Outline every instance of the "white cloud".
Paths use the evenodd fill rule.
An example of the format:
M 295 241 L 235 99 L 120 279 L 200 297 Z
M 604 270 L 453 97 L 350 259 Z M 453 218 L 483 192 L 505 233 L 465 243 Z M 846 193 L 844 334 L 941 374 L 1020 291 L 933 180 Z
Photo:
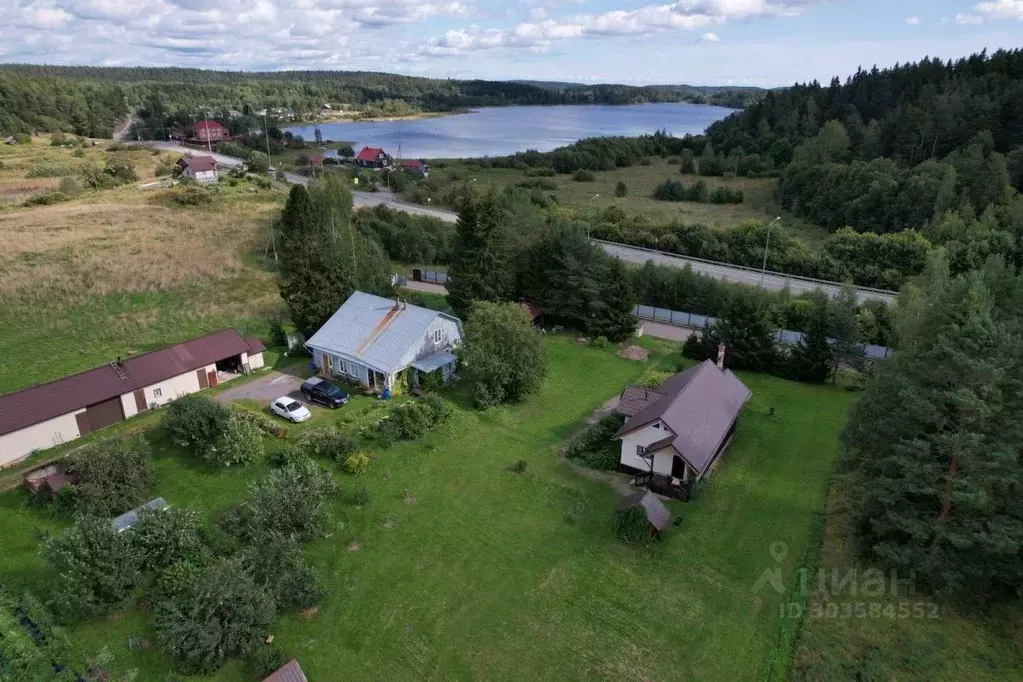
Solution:
M 956 23 L 960 25 L 972 25 L 984 23 L 984 18 L 980 16 L 968 14 L 957 14 L 955 18 Z
M 719 42 L 721 39 L 717 34 L 712 32 L 708 32 L 701 36 L 701 40 L 708 42 Z
M 453 56 L 467 52 L 514 46 L 533 49 L 546 49 L 551 43 L 574 38 L 606 36 L 641 35 L 664 31 L 705 29 L 732 20 L 740 20 L 763 16 L 795 16 L 801 14 L 810 5 L 818 4 L 819 0 L 680 0 L 668 5 L 650 5 L 633 10 L 613 10 L 599 14 L 581 14 L 554 20 L 534 16 L 534 21 L 521 23 L 509 29 L 497 29 L 458 31 L 459 39 L 456 46 L 447 34 L 429 41 L 419 49 L 422 54 Z
M 48 30 L 57 29 L 61 27 L 73 19 L 73 17 L 61 8 L 47 7 L 24 7 L 17 22 L 23 28 Z
M 914 26 L 920 24 L 920 18 L 916 16 L 905 17 L 905 23 Z
M 1023 0 L 998 0 L 994 2 L 982 2 L 974 6 L 975 10 L 996 19 L 1014 19 L 1023 20 Z

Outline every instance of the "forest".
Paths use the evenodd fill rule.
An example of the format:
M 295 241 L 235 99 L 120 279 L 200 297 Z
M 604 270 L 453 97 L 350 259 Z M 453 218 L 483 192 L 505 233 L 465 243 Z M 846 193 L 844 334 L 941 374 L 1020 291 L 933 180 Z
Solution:
M 434 79 L 382 73 L 328 71 L 222 72 L 179 68 L 58 66 L 10 64 L 0 66 L 0 134 L 61 131 L 94 137 L 109 137 L 129 110 L 136 110 L 141 118 L 140 131 L 159 132 L 173 123 L 191 121 L 206 107 L 217 113 L 233 109 L 289 108 L 301 113 L 319 111 L 325 102 L 384 108 L 397 102 L 411 111 L 447 111 L 468 107 L 522 105 L 628 104 L 652 102 L 692 102 L 741 108 L 763 92 L 752 88 L 704 88 L 685 86 L 654 86 L 546 84 L 501 81 Z

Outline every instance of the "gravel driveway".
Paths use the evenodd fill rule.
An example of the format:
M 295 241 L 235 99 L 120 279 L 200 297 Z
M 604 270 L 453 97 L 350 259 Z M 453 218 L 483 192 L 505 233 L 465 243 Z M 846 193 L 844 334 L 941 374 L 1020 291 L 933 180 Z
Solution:
M 300 391 L 300 387 L 303 381 L 301 377 L 274 370 L 257 380 L 249 381 L 235 387 L 229 388 L 216 395 L 216 399 L 221 402 L 226 403 L 241 399 L 254 400 L 265 406 L 275 399 L 285 395 L 298 399 L 304 404 L 306 403 Z

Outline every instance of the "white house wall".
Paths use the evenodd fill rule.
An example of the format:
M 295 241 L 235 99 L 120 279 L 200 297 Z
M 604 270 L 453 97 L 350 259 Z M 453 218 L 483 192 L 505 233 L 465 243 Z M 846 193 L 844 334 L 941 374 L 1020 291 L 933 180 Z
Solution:
M 248 364 L 250 371 L 253 371 L 265 367 L 263 353 L 259 352 L 260 353 L 252 353 L 248 355 Z
M 147 405 L 152 407 L 155 402 L 159 407 L 177 398 L 184 395 L 201 391 L 197 373 L 200 370 L 196 369 L 143 388 Z M 207 375 L 216 368 L 215 363 L 206 366 L 202 369 Z M 156 390 L 160 390 L 160 396 L 156 395 Z
M 664 428 L 657 428 L 651 424 L 623 436 L 621 440 L 621 464 L 640 471 L 646 472 L 650 470 L 650 461 L 636 455 L 638 446 L 645 447 L 670 435 L 670 431 Z M 668 453 L 658 453 L 654 459 L 654 471 L 667 476 L 671 476 L 673 455 Z M 658 420 L 655 424 L 661 424 Z
M 75 415 L 85 412 L 85 408 L 0 436 L 0 467 L 6 466 L 25 458 L 37 450 L 47 449 L 81 437 Z
M 135 416 L 138 412 L 134 392 L 130 393 L 120 395 L 122 410 L 125 419 Z

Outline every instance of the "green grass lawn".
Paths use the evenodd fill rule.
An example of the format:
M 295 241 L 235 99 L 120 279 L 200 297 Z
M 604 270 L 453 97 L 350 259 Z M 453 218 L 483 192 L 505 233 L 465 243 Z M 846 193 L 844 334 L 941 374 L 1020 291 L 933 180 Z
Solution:
M 419 441 L 376 452 L 370 471 L 359 480 L 337 474 L 343 484 L 330 535 L 309 545 L 308 554 L 329 589 L 327 598 L 313 617 L 283 616 L 273 635 L 285 651 L 299 658 L 311 680 L 360 679 L 414 680 L 495 679 L 755 679 L 785 648 L 779 645 L 778 596 L 752 594 L 751 587 L 765 568 L 774 567 L 768 548 L 777 540 L 791 547 L 785 566 L 792 571 L 807 543 L 838 448 L 837 433 L 853 393 L 794 384 L 765 376 L 743 376 L 755 393 L 732 446 L 706 488 L 689 504 L 671 504 L 683 521 L 650 549 L 625 548 L 613 539 L 610 513 L 617 496 L 608 486 L 572 474 L 555 456 L 560 446 L 590 412 L 647 368 L 561 337 L 550 338 L 551 374 L 542 394 L 520 405 L 479 413 L 459 406 L 452 421 Z M 264 462 L 242 469 L 211 470 L 174 448 L 156 428 L 151 432 L 159 481 L 156 491 L 173 505 L 198 507 L 210 518 L 245 496 L 248 484 L 266 473 Z M 12 589 L 29 588 L 45 593 L 48 576 L 38 552 L 37 533 L 58 531 L 63 522 L 27 506 L 23 492 L 0 494 L 0 524 L 6 529 L 0 574 Z M 160 680 L 169 665 L 160 652 L 129 653 L 127 637 L 149 634 L 145 615 L 135 609 L 71 628 L 73 639 L 83 655 L 108 646 L 117 670 L 139 669 L 139 679 Z M 339 423 L 350 430 L 375 419 L 373 401 L 359 397 L 340 411 L 319 410 L 309 425 Z M 369 487 L 373 502 L 359 510 L 347 504 L 353 488 L 361 483 Z M 242 666 L 233 662 L 212 680 L 244 680 Z M 517 459 L 529 462 L 524 475 L 506 470 Z

